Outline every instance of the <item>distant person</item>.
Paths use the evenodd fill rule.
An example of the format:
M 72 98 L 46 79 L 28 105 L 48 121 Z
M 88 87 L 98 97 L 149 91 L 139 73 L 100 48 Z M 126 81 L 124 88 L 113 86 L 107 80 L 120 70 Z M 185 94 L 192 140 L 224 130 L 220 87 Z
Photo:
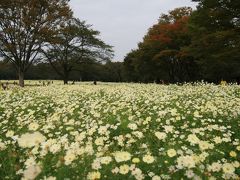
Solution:
M 1 86 L 3 90 L 7 90 L 8 86 L 7 84 L 2 83 Z
M 97 82 L 95 81 L 92 83 L 95 85 L 97 85 Z

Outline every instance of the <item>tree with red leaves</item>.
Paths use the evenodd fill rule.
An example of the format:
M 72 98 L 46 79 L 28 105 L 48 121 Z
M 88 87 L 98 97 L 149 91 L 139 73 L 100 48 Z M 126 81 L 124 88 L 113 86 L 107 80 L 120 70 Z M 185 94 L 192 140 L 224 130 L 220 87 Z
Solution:
M 192 9 L 188 7 L 184 7 L 175 9 L 167 14 L 162 14 L 160 18 L 158 23 L 152 26 L 144 38 L 142 43 L 139 43 L 139 47 L 137 51 L 134 51 L 135 55 L 135 68 L 143 78 L 139 81 L 159 81 L 159 78 L 172 83 L 177 82 L 191 81 L 194 77 L 194 68 L 195 64 L 192 57 L 188 53 L 184 48 L 191 43 L 191 37 L 188 26 L 190 16 L 192 12 Z M 130 61 L 129 59 L 132 55 L 130 53 L 126 60 Z

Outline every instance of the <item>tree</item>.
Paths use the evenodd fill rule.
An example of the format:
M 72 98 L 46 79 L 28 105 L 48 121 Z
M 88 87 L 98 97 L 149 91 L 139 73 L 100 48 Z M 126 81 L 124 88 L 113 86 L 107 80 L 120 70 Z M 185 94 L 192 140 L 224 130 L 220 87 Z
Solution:
M 104 65 L 105 70 L 107 79 L 109 80 L 107 81 L 114 82 L 122 82 L 123 80 L 123 63 L 121 62 L 112 62 L 110 61 L 105 64 Z
M 177 82 L 192 81 L 195 77 L 193 71 L 195 70 L 194 65 L 195 67 L 194 59 L 190 55 L 185 49 L 191 42 L 191 35 L 188 28 L 189 18 L 192 12 L 192 9 L 188 7 L 181 8 L 177 8 L 171 11 L 167 14 L 162 14 L 160 18 L 159 17 L 159 22 L 151 27 L 141 43 L 139 43 L 137 50 L 129 54 L 125 59 L 125 65 L 136 67 L 132 68 L 142 77 L 140 81 L 146 82 L 153 81 L 157 81 L 164 80 L 170 82 Z
M 190 27 L 192 34 L 192 42 L 189 48 L 189 52 L 196 58 L 199 65 L 200 65 L 203 76 L 206 80 L 218 82 L 222 79 L 231 81 L 235 79 L 240 79 L 240 63 L 239 59 L 240 55 L 240 1 L 236 0 L 221 1 L 217 0 L 193 0 L 199 3 L 196 11 L 194 11 L 190 19 Z
M 64 82 L 64 85 L 68 83 L 70 73 L 75 70 L 78 70 L 78 66 L 84 63 L 91 63 L 105 61 L 109 60 L 112 54 L 111 46 L 107 45 L 97 37 L 99 34 L 99 32 L 92 29 L 90 25 L 88 25 L 83 21 L 78 20 L 80 19 L 73 18 L 63 24 L 62 25 L 57 34 L 49 39 L 46 50 L 43 49 L 43 52 L 49 62 L 56 72 L 60 75 Z
M 12 64 L 7 63 L 7 61 L 6 60 L 2 60 L 1 62 L 0 60 L 0 80 L 3 79 L 5 80 L 14 79 L 16 78 L 16 74 L 13 67 L 12 68 Z M 0 83 L 1 85 L 1 81 Z
M 143 60 L 143 57 L 140 50 L 138 49 L 134 50 L 132 50 L 132 51 L 128 53 L 124 59 L 124 71 L 125 79 L 129 82 L 135 82 L 144 81 L 144 79 L 148 79 L 144 76 L 149 73 L 146 72 L 146 73 L 143 72 L 145 68 L 146 70 L 147 68 L 148 63 L 145 64 Z M 148 55 L 147 53 L 146 55 Z
M 51 36 L 55 33 L 56 28 L 58 28 L 58 24 L 72 16 L 72 13 L 68 5 L 68 0 L 25 0 L 1 0 L 0 3 L 0 55 L 3 56 L 14 65 L 19 77 L 19 84 L 22 88 L 24 85 L 24 75 L 29 68 L 34 62 L 38 62 L 40 60 L 39 53 L 46 39 L 46 37 Z

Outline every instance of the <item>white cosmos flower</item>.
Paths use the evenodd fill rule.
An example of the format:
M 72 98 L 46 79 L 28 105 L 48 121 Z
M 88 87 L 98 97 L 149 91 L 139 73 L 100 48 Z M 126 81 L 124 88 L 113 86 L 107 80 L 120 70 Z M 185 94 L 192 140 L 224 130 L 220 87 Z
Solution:
M 122 162 L 127 161 L 131 159 L 131 154 L 129 152 L 123 151 L 118 151 L 112 154 L 114 155 L 116 161 L 118 162 Z
M 208 168 L 209 171 L 215 172 L 219 172 L 221 170 L 222 166 L 223 165 L 218 162 L 215 162 L 211 164 Z
M 53 153 L 54 154 L 60 151 L 61 149 L 61 145 L 59 144 L 54 144 L 50 146 L 49 151 Z
M 23 179 L 29 180 L 33 180 L 34 179 L 41 173 L 41 169 L 40 166 L 36 165 L 31 165 L 33 166 L 29 166 L 26 170 L 23 171 Z
M 160 140 L 164 140 L 167 136 L 166 133 L 162 132 L 155 132 L 155 136 Z
M 128 173 L 129 171 L 129 166 L 126 164 L 122 165 L 119 167 L 119 173 L 124 175 Z
M 210 142 L 204 141 L 200 141 L 199 144 L 200 149 L 203 151 L 207 149 L 213 149 L 214 148 L 213 144 L 208 143 Z
M 156 175 L 152 177 L 152 180 L 161 180 L 161 177 Z
M 193 157 L 188 155 L 186 156 L 181 156 L 177 158 L 177 167 L 181 169 L 185 167 L 186 168 L 194 168 L 195 166 L 195 162 Z
M 69 150 L 64 157 L 64 161 L 65 165 L 70 165 L 72 162 L 73 161 L 77 158 L 76 157 L 75 153 L 70 150 Z
M 88 173 L 87 179 L 92 180 L 96 180 L 101 178 L 101 173 L 97 171 L 93 172 Z
M 190 143 L 194 144 L 198 144 L 200 140 L 199 139 L 195 134 L 191 134 L 187 136 L 189 137 L 187 139 Z
M 134 123 L 130 123 L 129 125 L 128 123 L 128 128 L 132 129 L 130 130 L 135 130 L 139 127 Z
M 5 150 L 7 146 L 2 142 L 0 142 L 0 151 L 3 150 Z
M 14 136 L 14 131 L 10 130 L 8 130 L 6 134 L 6 137 L 10 137 Z
M 167 155 L 170 157 L 172 157 L 176 156 L 177 153 L 175 149 L 170 149 L 167 151 Z
M 229 174 L 233 174 L 235 171 L 235 167 L 230 163 L 226 163 L 222 165 L 222 169 L 224 173 Z
M 28 125 L 30 126 L 28 126 L 29 130 L 34 131 L 35 131 L 39 128 L 39 124 L 35 122 L 32 123 Z
M 150 164 L 154 162 L 154 157 L 148 154 L 146 155 L 144 155 L 143 158 L 143 162 L 144 162 L 148 164 Z
M 28 133 L 24 134 L 18 138 L 18 143 L 20 147 L 25 148 L 30 148 L 38 145 L 46 140 L 46 137 L 44 136 L 39 132 L 35 132 L 33 133 Z
M 104 156 L 106 157 L 101 157 L 101 161 L 100 159 L 101 163 L 102 164 L 109 164 L 112 160 L 113 159 L 109 156 Z

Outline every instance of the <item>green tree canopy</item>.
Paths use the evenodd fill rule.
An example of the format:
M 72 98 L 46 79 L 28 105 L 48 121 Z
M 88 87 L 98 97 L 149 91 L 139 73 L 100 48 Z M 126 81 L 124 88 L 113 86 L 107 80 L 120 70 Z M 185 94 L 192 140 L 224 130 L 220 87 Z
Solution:
M 189 18 L 192 12 L 192 9 L 188 7 L 184 7 L 182 8 L 177 8 L 167 14 L 162 14 L 160 18 L 159 17 L 159 22 L 151 27 L 141 43 L 139 43 L 138 49 L 129 54 L 125 59 L 125 63 L 126 69 L 133 69 L 139 73 L 143 77 L 139 81 L 158 81 L 161 79 L 170 82 L 177 82 L 190 81 L 193 76 L 193 67 L 194 65 L 193 58 L 183 49 L 191 43 L 191 36 L 189 32 L 188 26 Z M 129 67 L 134 66 L 134 69 Z
M 46 40 L 46 37 L 52 36 L 55 32 L 61 22 L 71 17 L 72 13 L 70 9 L 68 4 L 68 0 L 25 0 L 1 0 L 0 3 L 0 54 L 6 58 L 12 63 L 13 63 L 19 76 L 19 82 L 20 86 L 24 86 L 24 73 L 28 70 L 32 63 L 40 60 L 39 55 L 40 50 Z
M 61 76 L 64 81 L 64 85 L 68 83 L 69 75 L 72 71 L 77 70 L 80 65 L 84 63 L 90 63 L 106 61 L 110 60 L 110 57 L 112 57 L 112 47 L 106 44 L 101 40 L 98 37 L 100 33 L 92 29 L 91 30 L 91 26 L 86 24 L 85 22 L 75 18 L 73 18 L 60 25 L 62 26 L 58 31 L 58 33 L 48 39 L 47 47 L 43 48 L 43 52 L 45 56 L 51 65 L 57 73 Z
M 199 3 L 196 11 L 194 11 L 191 17 L 190 22 L 190 28 L 192 32 L 192 43 L 190 47 L 189 51 L 193 56 L 197 58 L 202 71 L 203 77 L 208 80 L 213 81 L 219 81 L 222 79 L 228 80 L 240 78 L 240 63 L 239 59 L 240 55 L 240 1 L 236 0 L 221 1 L 217 0 L 193 0 Z

